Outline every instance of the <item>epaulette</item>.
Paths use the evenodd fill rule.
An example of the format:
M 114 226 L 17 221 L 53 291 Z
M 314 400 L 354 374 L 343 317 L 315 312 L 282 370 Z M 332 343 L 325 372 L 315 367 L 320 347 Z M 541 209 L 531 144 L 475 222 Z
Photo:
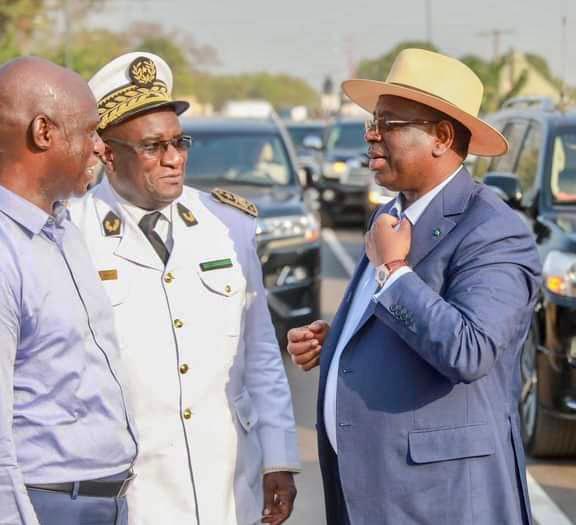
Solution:
M 217 188 L 216 188 L 210 193 L 217 201 L 234 207 L 253 217 L 257 217 L 259 213 L 256 205 L 247 199 L 241 196 L 231 192 Z

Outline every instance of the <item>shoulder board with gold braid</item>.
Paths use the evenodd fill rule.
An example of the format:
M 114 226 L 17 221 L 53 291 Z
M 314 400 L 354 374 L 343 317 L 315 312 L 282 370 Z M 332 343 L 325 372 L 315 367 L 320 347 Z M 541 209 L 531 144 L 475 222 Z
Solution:
M 229 205 L 238 209 L 251 216 L 256 217 L 258 216 L 258 210 L 255 204 L 243 197 L 234 193 L 222 189 L 216 188 L 210 194 L 218 201 L 224 204 Z

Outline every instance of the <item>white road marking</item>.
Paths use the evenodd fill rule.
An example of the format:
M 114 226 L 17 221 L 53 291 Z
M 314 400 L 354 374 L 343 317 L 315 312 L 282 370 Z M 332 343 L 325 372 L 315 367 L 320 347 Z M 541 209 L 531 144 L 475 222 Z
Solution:
M 322 238 L 329 246 L 341 265 L 351 278 L 354 271 L 356 264 L 355 260 L 351 257 L 342 245 L 333 230 L 328 228 L 322 228 Z
M 538 525 L 575 525 L 560 509 L 537 482 L 528 471 L 526 473 L 530 500 L 534 519 L 538 522 Z M 322 238 L 326 242 L 341 265 L 347 273 L 350 278 L 353 274 L 356 264 L 353 258 L 348 254 L 332 229 L 324 228 L 322 231 Z
M 528 471 L 526 474 L 529 494 L 533 516 L 539 525 L 573 525 L 573 523 L 560 509 L 544 490 L 536 481 Z

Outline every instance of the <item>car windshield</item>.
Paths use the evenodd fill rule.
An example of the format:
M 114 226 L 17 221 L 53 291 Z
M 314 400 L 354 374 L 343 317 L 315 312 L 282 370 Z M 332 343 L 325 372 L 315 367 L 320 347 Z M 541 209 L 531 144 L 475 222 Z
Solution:
M 303 145 L 303 140 L 308 136 L 317 136 L 322 142 L 324 128 L 320 125 L 316 126 L 294 126 L 292 125 L 287 128 L 290 135 L 295 146 L 299 147 Z
M 189 151 L 186 172 L 186 182 L 193 185 L 195 181 L 262 186 L 287 185 L 293 183 L 293 177 L 285 147 L 278 136 L 272 134 L 216 133 L 188 130 L 193 139 L 192 145 Z
M 340 123 L 333 125 L 330 129 L 326 144 L 327 150 L 338 149 L 365 150 L 367 146 L 364 140 L 364 122 L 352 122 L 350 123 Z
M 565 203 L 576 204 L 576 128 L 567 128 L 565 129 L 560 129 L 553 138 L 553 144 L 550 181 L 553 198 L 556 203 Z

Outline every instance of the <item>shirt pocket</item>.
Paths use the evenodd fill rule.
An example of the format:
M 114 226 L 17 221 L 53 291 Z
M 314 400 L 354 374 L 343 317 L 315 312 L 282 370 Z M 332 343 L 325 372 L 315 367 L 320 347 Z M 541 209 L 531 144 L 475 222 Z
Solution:
M 241 333 L 242 317 L 246 295 L 246 281 L 238 265 L 233 267 L 204 271 L 198 270 L 198 275 L 204 289 L 205 293 L 201 303 L 206 312 L 217 318 L 219 327 L 225 335 L 237 336 Z
M 116 307 L 126 302 L 129 295 L 130 283 L 128 278 L 121 270 L 117 269 L 99 268 L 98 274 L 104 289 L 113 307 Z

